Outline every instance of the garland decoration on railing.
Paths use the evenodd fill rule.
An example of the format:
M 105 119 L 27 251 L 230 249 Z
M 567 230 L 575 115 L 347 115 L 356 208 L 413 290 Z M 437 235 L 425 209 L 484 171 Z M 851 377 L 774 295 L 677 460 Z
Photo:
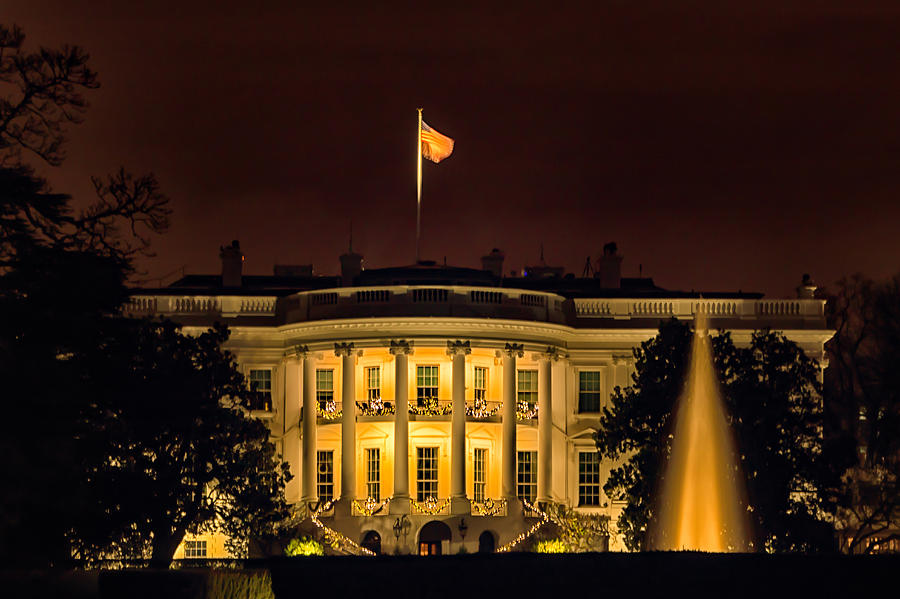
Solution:
M 492 408 L 488 408 L 488 404 L 486 400 L 477 398 L 474 401 L 474 405 L 466 404 L 466 415 L 478 419 L 480 419 L 492 417 L 498 414 L 500 410 L 500 404 Z
M 410 404 L 409 409 L 410 414 L 433 416 L 437 416 L 448 415 L 452 413 L 452 404 L 450 403 L 440 404 L 437 398 L 428 397 L 430 398 L 424 398 L 424 405 L 421 406 Z
M 517 404 L 517 412 L 516 410 L 517 419 L 522 420 L 528 420 L 536 418 L 538 413 L 538 406 L 525 401 L 519 401 Z
M 356 404 L 360 414 L 364 416 L 378 416 L 394 414 L 396 412 L 393 404 L 384 402 L 381 397 L 377 397 L 364 402 L 357 402 Z
M 357 514 L 365 516 L 372 516 L 381 513 L 388 505 L 390 498 L 387 498 L 380 502 L 376 500 L 373 497 L 369 496 L 364 500 L 353 500 L 353 506 L 356 510 Z
M 503 498 L 496 500 L 489 498 L 482 502 L 472 502 L 472 516 L 502 516 L 506 515 L 507 505 L 507 500 Z
M 501 553 L 508 552 L 534 534 L 540 527 L 549 522 L 549 516 L 544 512 L 525 500 L 522 500 L 526 510 L 531 511 L 539 515 L 540 520 L 536 523 L 526 532 L 519 535 L 510 542 L 497 549 L 497 553 Z
M 312 513 L 310 518 L 314 525 L 318 527 L 322 532 L 327 543 L 332 546 L 336 546 L 341 549 L 349 553 L 353 553 L 370 556 L 374 556 L 376 554 L 368 549 L 361 546 L 348 537 L 328 527 L 318 519 L 323 512 L 330 510 L 335 500 L 331 500 L 321 505 Z
M 423 504 L 412 499 L 412 505 L 420 514 L 431 515 L 439 515 L 444 509 L 450 505 L 450 500 L 446 499 L 439 501 L 433 496 L 427 496 Z
M 342 410 L 337 410 L 336 403 L 333 399 L 324 401 L 324 407 L 321 402 L 316 401 L 317 416 L 326 420 L 336 420 L 342 418 Z

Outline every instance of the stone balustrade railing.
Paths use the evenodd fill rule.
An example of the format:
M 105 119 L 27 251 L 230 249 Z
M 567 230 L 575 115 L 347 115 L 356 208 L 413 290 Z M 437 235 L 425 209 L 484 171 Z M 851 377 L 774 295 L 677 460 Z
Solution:
M 228 296 L 146 295 L 142 294 L 132 296 L 122 309 L 125 314 L 138 316 L 143 315 L 186 315 L 191 314 L 200 315 L 213 314 L 227 317 L 246 316 L 274 316 L 277 298 L 273 296 Z
M 600 318 L 621 319 L 644 318 L 692 318 L 699 313 L 704 313 L 714 318 L 740 318 L 751 319 L 761 317 L 793 319 L 800 318 L 824 318 L 824 300 L 812 299 L 699 299 L 695 298 L 677 299 L 610 299 L 580 298 L 574 300 L 576 316 L 580 318 Z

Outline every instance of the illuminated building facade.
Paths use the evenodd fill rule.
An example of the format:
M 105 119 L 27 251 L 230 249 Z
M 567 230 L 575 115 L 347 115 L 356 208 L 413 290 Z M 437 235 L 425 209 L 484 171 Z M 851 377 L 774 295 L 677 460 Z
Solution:
M 610 517 L 613 528 L 621 506 L 604 495 L 603 484 L 613 464 L 597 459 L 593 436 L 613 388 L 630 384 L 633 371 L 632 349 L 655 335 L 661 319 L 692 320 L 699 309 L 709 313 L 711 327 L 729 329 L 737 343 L 746 343 L 753 331 L 765 326 L 782 331 L 820 361 L 824 342 L 832 335 L 825 325 L 822 301 L 813 298 L 814 287 L 806 281 L 795 299 L 767 300 L 760 294 L 671 292 L 655 287 L 650 279 L 622 279 L 616 247 L 609 243 L 592 276 L 577 279 L 542 265 L 515 277 L 501 277 L 503 255 L 496 251 L 483 259 L 483 271 L 421 263 L 411 267 L 362 270 L 362 257 L 351 252 L 341 257 L 341 277 L 314 276 L 310 267 L 276 266 L 274 276 L 241 276 L 241 249 L 235 244 L 222 248 L 222 276 L 187 276 L 167 288 L 134 291 L 127 311 L 135 315 L 163 315 L 182 323 L 188 331 L 222 320 L 233 330 L 228 345 L 259 399 L 254 415 L 268 422 L 276 445 L 295 476 L 285 490 L 289 502 L 328 507 L 319 520 L 358 544 L 386 553 L 434 553 L 492 551 L 510 544 L 533 525 L 535 513 L 525 507 L 551 501 Z M 191 553 L 217 557 L 217 539 L 197 539 L 181 546 L 177 557 Z M 624 549 L 612 530 L 609 548 Z

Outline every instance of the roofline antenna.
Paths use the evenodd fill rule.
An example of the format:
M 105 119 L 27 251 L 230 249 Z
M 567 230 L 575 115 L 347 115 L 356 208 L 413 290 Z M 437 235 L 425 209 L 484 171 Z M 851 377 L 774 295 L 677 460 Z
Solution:
M 582 274 L 582 278 L 589 278 L 594 276 L 594 270 L 592 266 L 591 256 L 589 255 L 586 259 L 585 265 Z

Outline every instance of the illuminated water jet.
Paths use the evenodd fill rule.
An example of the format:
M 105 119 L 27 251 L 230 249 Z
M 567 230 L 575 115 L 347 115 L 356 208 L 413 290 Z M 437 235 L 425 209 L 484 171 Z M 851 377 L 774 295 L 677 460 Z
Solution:
M 686 385 L 676 405 L 672 450 L 664 470 L 657 506 L 657 514 L 650 532 L 650 548 L 657 550 L 691 550 L 713 552 L 734 552 L 747 551 L 749 547 L 747 516 L 744 500 L 744 483 L 718 385 L 705 317 L 700 309 L 697 316 Z

